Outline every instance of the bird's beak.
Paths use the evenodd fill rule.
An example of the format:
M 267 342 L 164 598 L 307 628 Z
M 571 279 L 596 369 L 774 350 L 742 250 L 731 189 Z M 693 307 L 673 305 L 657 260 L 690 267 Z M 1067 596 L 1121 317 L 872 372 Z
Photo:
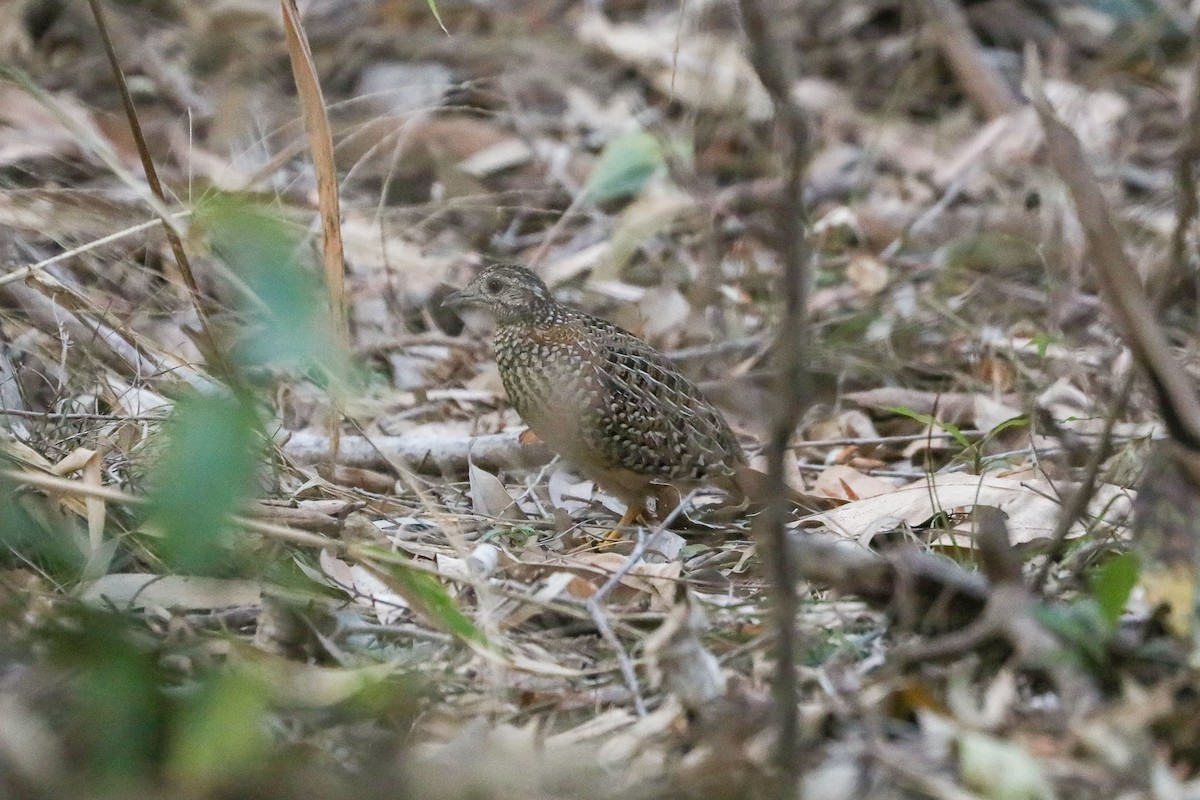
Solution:
M 441 302 L 442 307 L 448 309 L 454 309 L 476 304 L 479 296 L 477 290 L 470 286 L 449 294 Z

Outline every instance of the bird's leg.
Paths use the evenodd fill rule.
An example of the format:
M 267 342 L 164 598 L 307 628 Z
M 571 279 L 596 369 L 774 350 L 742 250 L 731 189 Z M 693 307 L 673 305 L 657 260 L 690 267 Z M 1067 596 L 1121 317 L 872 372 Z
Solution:
M 648 511 L 642 503 L 636 503 L 628 506 L 617 525 L 617 527 L 624 527 L 633 524 L 639 520 L 646 521 Z
M 614 528 L 606 532 L 603 538 L 604 542 L 603 547 L 611 546 L 622 537 L 623 529 L 638 522 L 647 523 L 649 515 L 643 501 L 628 503 L 626 510 L 617 524 Z

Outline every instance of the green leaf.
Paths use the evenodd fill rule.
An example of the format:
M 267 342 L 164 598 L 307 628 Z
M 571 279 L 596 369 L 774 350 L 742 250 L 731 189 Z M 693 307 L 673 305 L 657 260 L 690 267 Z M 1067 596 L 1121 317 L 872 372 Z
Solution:
M 1029 420 L 1027 415 L 1022 414 L 1011 418 L 998 424 L 988 432 L 988 437 L 994 437 L 1003 432 L 1009 429 L 1014 428 L 1028 427 Z
M 215 675 L 191 700 L 174 720 L 167 772 L 176 780 L 193 791 L 203 791 L 259 766 L 269 753 L 271 745 L 264 719 L 268 708 L 269 688 L 260 677 L 245 670 L 229 670 Z
M 1066 648 L 1059 655 L 1063 658 L 1072 657 L 1077 663 L 1094 666 L 1104 663 L 1105 648 L 1111 629 L 1099 608 L 1098 604 L 1089 599 L 1069 606 L 1038 605 L 1033 608 L 1033 616 L 1041 625 L 1055 635 Z
M 1037 348 L 1038 359 L 1045 359 L 1049 345 L 1056 341 L 1056 337 L 1044 332 L 1040 332 L 1030 340 Z
M 603 202 L 635 196 L 640 193 L 652 176 L 665 167 L 664 151 L 658 140 L 649 133 L 639 131 L 619 136 L 609 142 L 597 161 L 584 191 L 586 197 L 595 202 Z
M 151 520 L 164 534 L 162 555 L 174 568 L 191 573 L 211 571 L 224 557 L 229 515 L 237 511 L 251 489 L 259 447 L 257 418 L 248 402 L 227 394 L 186 396 L 178 403 L 174 415 L 162 431 L 168 442 L 153 474 L 150 501 Z
M 11 481 L 0 475 L 0 565 L 15 559 L 16 565 L 27 566 L 26 562 L 31 562 L 55 576 L 70 580 L 78 577 L 86 562 L 86 540 L 73 535 L 69 520 L 52 513 L 53 504 L 35 495 L 20 495 Z M 0 456 L 0 468 L 13 468 L 12 462 Z
M 166 676 L 159 655 L 141 620 L 136 628 L 127 618 L 107 611 L 93 610 L 80 606 L 65 606 L 59 615 L 37 630 L 38 640 L 52 663 L 78 677 L 72 682 L 76 690 L 62 692 L 57 711 L 72 722 L 72 736 L 78 740 L 76 758 L 99 785 L 113 785 L 141 779 L 151 771 L 162 750 L 166 721 L 175 709 L 171 698 L 161 691 Z
M 435 0 L 427 0 L 427 4 L 436 21 L 443 32 L 449 37 L 449 33 L 441 17 L 438 9 Z
M 310 251 L 283 219 L 263 207 L 225 194 L 206 200 L 196 211 L 197 227 L 207 233 L 214 253 L 229 267 L 231 282 L 236 291 L 238 310 L 246 325 L 235 353 L 242 366 L 299 369 L 318 368 L 334 379 L 344 379 L 349 358 L 340 350 L 325 292 Z
M 463 640 L 486 642 L 486 637 L 459 609 L 452 598 L 438 580 L 433 576 L 399 565 L 389 572 L 400 583 L 401 593 L 419 610 L 449 633 Z
M 926 426 L 936 426 L 944 430 L 962 447 L 969 448 L 972 444 L 969 438 L 964 434 L 960 428 L 952 423 L 939 421 L 930 415 L 921 413 L 906 407 L 886 407 L 886 411 L 910 418 Z
M 417 612 L 446 631 L 463 640 L 486 643 L 486 636 L 458 608 L 455 602 L 436 577 L 412 568 L 405 557 L 399 554 L 373 547 L 363 547 L 362 554 L 366 560 L 361 563 L 370 568 L 383 580 L 391 583 L 391 588 L 405 598 Z
M 1123 612 L 1131 592 L 1139 580 L 1141 564 L 1138 556 L 1133 553 L 1124 553 L 1106 561 L 1093 571 L 1090 582 L 1093 594 L 1105 618 L 1111 625 L 1115 625 Z

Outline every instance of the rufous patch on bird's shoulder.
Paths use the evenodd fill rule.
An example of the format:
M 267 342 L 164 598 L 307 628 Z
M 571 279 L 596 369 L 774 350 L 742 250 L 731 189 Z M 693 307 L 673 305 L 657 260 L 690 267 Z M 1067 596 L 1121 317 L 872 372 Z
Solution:
M 550 326 L 531 326 L 524 333 L 526 340 L 532 344 L 563 345 L 575 344 L 587 335 L 574 326 L 567 324 L 558 324 Z

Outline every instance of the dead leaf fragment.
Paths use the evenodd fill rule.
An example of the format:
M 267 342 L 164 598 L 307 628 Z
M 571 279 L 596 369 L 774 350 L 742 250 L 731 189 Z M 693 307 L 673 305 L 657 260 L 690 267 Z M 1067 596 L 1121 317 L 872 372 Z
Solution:
M 822 471 L 811 490 L 815 495 L 836 499 L 852 501 L 878 496 L 893 491 L 894 485 L 886 480 L 867 475 L 849 466 L 835 465 Z
M 469 480 L 472 505 L 476 513 L 495 518 L 503 519 L 522 520 L 528 517 L 516 503 L 503 484 L 496 476 L 477 467 L 472 462 L 469 466 Z

